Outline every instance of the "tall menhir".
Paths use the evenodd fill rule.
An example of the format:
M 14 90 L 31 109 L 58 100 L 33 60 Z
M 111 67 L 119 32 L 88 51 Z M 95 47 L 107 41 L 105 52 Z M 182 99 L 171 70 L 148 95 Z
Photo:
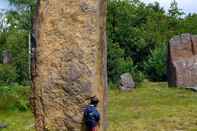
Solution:
M 83 109 L 88 103 L 90 97 L 95 95 L 101 100 L 98 109 L 101 114 L 101 125 L 99 131 L 105 130 L 106 108 L 107 79 L 106 62 L 106 0 L 39 0 L 37 6 L 37 12 L 34 20 L 33 35 L 35 39 L 34 43 L 33 56 L 34 56 L 32 64 L 32 92 L 31 103 L 35 119 L 36 131 L 84 131 L 83 122 Z

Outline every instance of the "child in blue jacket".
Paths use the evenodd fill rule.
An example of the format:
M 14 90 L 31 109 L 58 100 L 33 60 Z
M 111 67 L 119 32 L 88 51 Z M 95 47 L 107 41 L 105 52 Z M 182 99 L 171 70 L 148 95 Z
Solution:
M 93 97 L 91 97 L 91 101 L 90 103 L 86 108 L 84 112 L 84 116 L 85 122 L 87 129 L 87 131 L 96 131 L 96 128 L 99 124 L 100 118 L 100 114 L 97 110 L 97 108 L 96 108 L 99 102 L 98 98 L 95 96 Z

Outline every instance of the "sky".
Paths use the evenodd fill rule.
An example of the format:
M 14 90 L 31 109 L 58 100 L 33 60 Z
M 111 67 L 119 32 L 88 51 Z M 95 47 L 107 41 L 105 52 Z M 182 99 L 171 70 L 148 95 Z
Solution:
M 197 0 L 175 0 L 178 2 L 179 8 L 183 9 L 184 12 L 189 13 L 197 13 Z M 146 3 L 150 3 L 156 1 L 158 1 L 161 5 L 161 6 L 165 8 L 166 11 L 169 7 L 172 0 L 140 0 Z M 8 1 L 6 0 L 0 0 L 0 9 L 8 9 L 9 7 Z
M 9 4 L 7 0 L 0 0 L 0 9 L 8 9 L 9 8 Z
M 184 11 L 186 13 L 197 13 L 197 0 L 176 0 L 178 3 L 178 7 Z M 150 3 L 156 1 L 158 1 L 165 10 L 169 10 L 168 9 L 170 6 L 170 2 L 171 4 L 172 0 L 141 0 L 146 3 Z

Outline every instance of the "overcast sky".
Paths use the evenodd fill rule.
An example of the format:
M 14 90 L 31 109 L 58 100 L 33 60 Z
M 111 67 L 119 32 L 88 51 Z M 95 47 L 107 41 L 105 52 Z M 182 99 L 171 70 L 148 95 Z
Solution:
M 9 8 L 9 4 L 8 4 L 7 0 L 0 0 L 0 9 L 8 9 Z
M 183 9 L 184 12 L 189 13 L 197 13 L 197 0 L 175 0 L 178 2 L 179 6 L 179 8 Z M 167 10 L 169 7 L 172 0 L 140 0 L 146 3 L 155 2 L 153 1 L 158 1 L 161 5 L 163 7 Z M 7 9 L 9 8 L 9 4 L 8 4 L 7 0 L 0 0 L 0 9 Z
M 197 13 L 197 0 L 176 0 L 178 3 L 179 8 L 183 9 L 184 12 L 189 13 Z M 140 0 L 143 1 L 146 3 L 155 2 L 153 1 L 158 1 L 161 5 L 163 7 L 167 10 L 169 8 L 171 1 L 174 1 L 172 0 Z

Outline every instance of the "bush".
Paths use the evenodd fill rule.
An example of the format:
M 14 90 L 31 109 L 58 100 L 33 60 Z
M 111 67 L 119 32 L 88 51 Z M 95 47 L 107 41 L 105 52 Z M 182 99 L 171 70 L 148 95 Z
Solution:
M 145 76 L 144 73 L 136 69 L 132 74 L 133 78 L 136 83 L 137 84 L 138 84 L 144 81 L 145 80 Z
M 15 67 L 11 65 L 6 65 L 8 64 L 4 65 L 5 64 L 0 64 L 0 84 L 9 84 L 15 82 L 16 80 L 17 74 L 16 76 L 16 71 Z
M 150 80 L 157 81 L 162 81 L 166 80 L 167 76 L 166 72 L 167 68 L 166 65 L 167 67 L 166 61 L 167 63 L 167 46 L 164 44 L 160 44 L 162 45 L 156 48 L 154 49 L 156 50 L 151 51 L 151 54 L 147 61 L 144 64 L 144 69 L 147 76 Z
M 108 77 L 110 81 L 111 81 L 115 84 L 116 83 L 117 85 L 117 81 L 119 81 L 120 76 L 123 72 L 124 73 L 128 72 L 132 74 L 134 71 L 136 67 L 135 67 L 131 58 L 129 57 L 124 57 L 125 53 L 124 49 L 121 49 L 118 43 L 115 43 L 109 42 L 108 55 Z
M 10 110 L 21 111 L 25 111 L 29 109 L 29 104 L 28 97 L 30 93 L 30 88 L 28 87 L 20 86 L 16 84 L 15 85 L 5 86 L 0 86 L 0 110 Z
M 140 71 L 138 69 L 136 64 L 135 66 L 131 57 L 124 57 L 128 55 L 126 55 L 124 49 L 120 48 L 120 45 L 117 43 L 112 43 L 110 40 L 108 43 L 108 73 L 109 83 L 113 83 L 113 87 L 114 86 L 118 84 L 119 84 L 120 76 L 122 74 L 127 72 L 131 74 L 136 83 L 139 83 L 145 79 L 144 74 Z
M 109 81 L 108 84 L 109 89 L 112 89 L 117 87 L 117 84 L 116 84 L 111 81 Z
M 28 99 L 20 99 L 18 100 L 17 100 L 14 106 L 17 110 L 22 111 L 27 111 L 29 108 L 29 104 Z

